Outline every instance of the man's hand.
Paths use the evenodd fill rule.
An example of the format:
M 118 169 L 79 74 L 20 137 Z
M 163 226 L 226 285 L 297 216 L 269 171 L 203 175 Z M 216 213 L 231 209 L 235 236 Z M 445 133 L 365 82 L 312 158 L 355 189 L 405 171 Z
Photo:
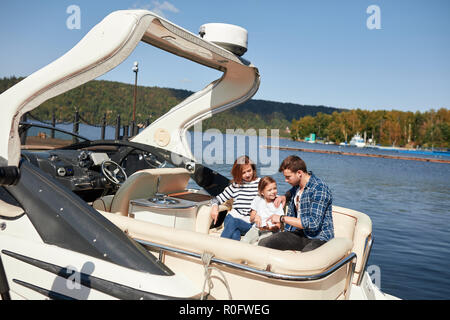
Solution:
M 275 200 L 274 201 L 274 205 L 277 209 L 282 203 L 282 207 L 283 209 L 286 203 L 286 196 L 277 196 Z
M 266 221 L 268 223 L 267 226 L 268 226 L 267 230 L 274 232 L 280 229 L 281 228 L 280 215 L 274 214 L 273 215 L 269 217 Z M 272 225 L 269 227 L 270 223 Z

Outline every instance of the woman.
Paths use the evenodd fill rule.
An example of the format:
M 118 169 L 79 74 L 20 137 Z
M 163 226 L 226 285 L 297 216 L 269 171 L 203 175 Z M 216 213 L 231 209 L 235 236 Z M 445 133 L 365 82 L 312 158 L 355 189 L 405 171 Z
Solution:
M 219 211 L 218 206 L 228 200 L 233 199 L 233 206 L 231 210 L 224 220 L 224 229 L 220 237 L 238 240 L 240 240 L 241 236 L 246 234 L 251 227 L 250 218 L 251 204 L 253 200 L 258 194 L 258 184 L 260 179 L 257 177 L 256 166 L 247 156 L 241 156 L 235 161 L 231 171 L 233 179 L 230 185 L 224 189 L 222 193 L 211 200 L 211 216 L 216 224 Z

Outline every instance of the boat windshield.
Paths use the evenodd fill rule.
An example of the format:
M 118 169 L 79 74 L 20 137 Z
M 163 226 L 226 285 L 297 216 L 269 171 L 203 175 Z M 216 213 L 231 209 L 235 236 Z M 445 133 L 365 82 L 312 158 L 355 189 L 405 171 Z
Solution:
M 33 123 L 21 123 L 19 129 L 21 141 L 21 149 L 31 149 L 50 150 L 65 147 L 70 145 L 90 141 L 83 137 L 67 131 L 45 125 Z

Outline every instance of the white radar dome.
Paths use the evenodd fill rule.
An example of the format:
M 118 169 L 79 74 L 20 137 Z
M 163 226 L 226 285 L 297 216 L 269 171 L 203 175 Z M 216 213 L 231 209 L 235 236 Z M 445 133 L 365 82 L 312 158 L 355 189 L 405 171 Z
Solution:
M 241 27 L 234 25 L 222 23 L 209 23 L 201 26 L 199 32 L 200 37 L 215 44 L 220 46 L 229 51 L 241 57 L 247 50 L 248 42 L 248 34 L 247 30 Z

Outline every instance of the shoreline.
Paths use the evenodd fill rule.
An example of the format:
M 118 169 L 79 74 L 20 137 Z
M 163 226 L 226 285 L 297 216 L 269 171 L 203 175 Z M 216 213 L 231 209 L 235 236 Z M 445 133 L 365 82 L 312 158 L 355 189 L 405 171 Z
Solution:
M 398 156 L 389 155 L 373 154 L 358 153 L 341 151 L 322 150 L 312 149 L 301 148 L 287 147 L 281 147 L 269 146 L 261 146 L 261 148 L 269 149 L 273 149 L 293 151 L 307 152 L 314 153 L 323 153 L 350 156 L 370 157 L 377 158 L 393 159 L 404 160 L 411 160 L 415 161 L 428 162 L 443 163 L 450 164 L 450 160 L 437 159 L 423 158 L 412 157 Z

